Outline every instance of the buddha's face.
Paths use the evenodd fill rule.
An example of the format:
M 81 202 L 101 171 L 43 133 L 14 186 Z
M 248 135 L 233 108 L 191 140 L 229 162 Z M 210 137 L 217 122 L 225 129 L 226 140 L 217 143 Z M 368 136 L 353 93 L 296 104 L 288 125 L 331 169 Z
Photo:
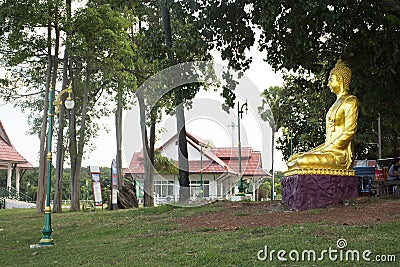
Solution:
M 328 87 L 330 88 L 331 92 L 336 94 L 340 93 L 341 88 L 339 79 L 338 78 L 336 74 L 331 74 L 328 81 Z

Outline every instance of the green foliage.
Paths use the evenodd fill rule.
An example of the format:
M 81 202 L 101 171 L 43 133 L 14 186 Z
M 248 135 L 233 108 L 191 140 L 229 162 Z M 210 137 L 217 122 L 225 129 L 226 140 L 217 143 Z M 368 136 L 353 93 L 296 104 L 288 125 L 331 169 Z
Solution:
M 280 6 L 269 5 L 267 15 L 259 18 L 264 34 L 260 43 L 264 49 L 268 49 L 269 55 L 267 60 L 275 69 L 296 71 L 294 75 L 285 76 L 284 90 L 277 92 L 270 89 L 264 95 L 271 106 L 278 127 L 285 127 L 292 133 L 294 152 L 303 151 L 323 142 L 324 124 L 324 117 L 322 116 L 333 101 L 331 96 L 327 96 L 326 80 L 335 60 L 341 55 L 353 69 L 353 79 L 351 85 L 352 92 L 358 97 L 360 104 L 358 131 L 354 142 L 356 158 L 377 158 L 377 148 L 372 143 L 377 143 L 377 116 L 381 113 L 383 158 L 399 154 L 398 141 L 400 125 L 393 110 L 400 108 L 395 100 L 400 97 L 398 76 L 393 75 L 392 69 L 399 69 L 400 65 L 399 57 L 392 58 L 399 53 L 398 44 L 400 40 L 400 19 L 386 14 L 373 1 L 364 1 L 360 3 L 344 1 L 331 2 L 327 1 L 295 1 L 285 3 Z M 278 139 L 278 148 L 282 150 L 286 159 L 290 156 L 288 136 Z M 305 70 L 311 73 L 314 81 L 310 83 L 309 77 L 304 76 Z M 279 19 L 273 21 L 274 16 Z M 308 91 L 304 86 L 309 87 Z
M 349 64 L 353 72 L 351 87 L 352 92 L 359 98 L 360 106 L 359 133 L 369 135 L 359 137 L 355 140 L 357 157 L 372 155 L 371 146 L 367 144 L 367 139 L 376 141 L 377 117 L 380 112 L 382 119 L 382 126 L 383 146 L 390 149 L 384 149 L 384 157 L 392 156 L 399 153 L 398 139 L 400 130 L 400 124 L 394 111 L 400 108 L 398 101 L 393 100 L 400 98 L 400 81 L 396 70 L 400 69 L 399 45 L 400 41 L 400 19 L 383 11 L 377 1 L 307 1 L 303 1 L 268 2 L 262 1 L 254 1 L 254 23 L 260 26 L 263 32 L 260 41 L 261 49 L 268 51 L 267 61 L 277 70 L 284 70 L 294 71 L 296 78 L 301 79 L 302 73 L 298 70 L 306 70 L 314 75 L 320 81 L 320 85 L 326 85 L 328 73 L 340 55 Z M 289 129 L 295 131 L 300 127 L 291 121 Z M 303 84 L 304 82 L 297 79 L 296 83 Z M 284 114 L 287 110 L 278 110 Z M 295 136 L 294 143 L 296 140 L 299 136 Z M 279 116 L 277 111 L 274 115 Z M 296 102 L 301 101 L 300 97 Z
M 32 127 L 32 132 L 37 133 L 40 131 L 39 122 L 36 116 L 43 111 L 44 86 L 46 81 L 47 45 L 47 29 L 48 20 L 53 20 L 62 12 L 56 8 L 60 4 L 61 0 L 42 1 L 35 0 L 31 1 L 1 1 L 0 6 L 0 64 L 2 80 L 0 94 L 0 98 L 17 106 L 20 106 L 23 111 L 28 110 L 29 117 Z
M 191 13 L 199 28 L 199 30 L 205 38 L 208 44 L 209 49 L 216 49 L 221 52 L 222 59 L 228 60 L 230 66 L 238 70 L 248 69 L 251 60 L 245 56 L 246 49 L 250 49 L 255 41 L 252 23 L 253 15 L 251 8 L 249 6 L 253 1 L 208 1 L 193 1 L 188 0 L 184 1 L 180 1 L 182 5 L 186 7 L 187 12 Z
M 0 97 L 28 111 L 32 133 L 40 132 L 41 116 L 43 109 L 43 89 L 45 84 L 47 59 L 47 18 L 52 24 L 53 36 L 56 26 L 61 32 L 61 51 L 67 48 L 69 57 L 73 59 L 69 64 L 69 75 L 82 82 L 77 82 L 74 91 L 76 117 L 79 127 L 81 116 L 81 104 L 83 97 L 83 84 L 86 74 L 84 66 L 88 66 L 92 74 L 89 96 L 87 123 L 91 126 L 86 129 L 84 142 L 96 135 L 98 128 L 94 122 L 96 118 L 107 115 L 112 111 L 113 107 L 110 103 L 115 102 L 114 93 L 117 87 L 122 88 L 124 93 L 124 104 L 132 98 L 132 92 L 136 87 L 136 81 L 135 76 L 129 74 L 128 70 L 132 69 L 133 59 L 133 52 L 128 34 L 128 30 L 135 18 L 131 16 L 125 17 L 110 8 L 109 1 L 89 1 L 88 5 L 78 9 L 74 13 L 71 22 L 67 16 L 65 1 L 55 0 L 51 1 L 3 1 L 0 5 L 0 21 L 4 22 L 0 30 L 1 45 L 0 60 L 0 67 L 4 67 L 7 72 L 6 78 L 1 80 L 3 85 L 0 91 Z M 57 81 L 61 80 L 62 75 L 60 71 Z M 56 90 L 61 89 L 57 85 Z M 61 53 L 58 57 L 62 59 Z
M 136 48 L 137 56 L 135 59 L 135 69 L 139 74 L 139 85 L 156 73 L 176 64 L 187 62 L 212 60 L 208 48 L 207 41 L 199 30 L 199 26 L 185 11 L 181 3 L 172 1 L 166 1 L 170 12 L 171 31 L 172 43 L 171 47 L 165 46 L 165 38 L 166 34 L 162 26 L 160 2 L 156 1 L 142 1 L 136 7 L 134 12 L 137 14 L 139 22 L 139 28 L 137 33 L 133 42 Z M 199 90 L 205 87 L 205 84 L 195 83 L 180 86 L 163 95 L 161 99 L 155 105 L 152 111 L 148 110 L 149 119 L 157 121 L 161 115 L 160 109 L 164 108 L 168 114 L 174 114 L 176 105 L 182 103 L 190 109 L 191 101 Z M 152 92 L 146 91 L 146 99 L 151 99 Z M 195 72 L 187 73 L 181 73 L 179 75 L 195 75 Z M 161 88 L 164 81 L 160 81 Z M 176 75 L 180 73 L 173 73 Z
M 32 201 L 36 201 L 37 188 L 38 176 L 38 167 L 31 170 L 21 171 L 20 192 L 30 197 Z M 81 179 L 83 182 L 81 186 L 81 195 L 80 193 L 82 199 L 93 199 L 91 182 L 90 177 L 90 171 L 88 167 L 86 168 L 82 168 Z M 106 190 L 111 187 L 111 171 L 110 167 L 100 167 L 100 175 L 102 184 L 103 196 L 103 203 L 106 199 Z M 70 187 L 70 169 L 65 167 L 63 174 L 62 189 L 63 187 L 62 196 L 62 200 L 70 200 L 70 196 L 71 192 Z M 3 179 L 0 179 L 0 187 L 6 187 L 7 170 L 0 170 L 0 176 Z M 51 181 L 52 185 L 54 185 L 55 181 L 55 168 L 52 168 L 52 174 Z M 54 186 L 52 186 L 51 189 L 51 199 L 53 199 L 54 190 Z M 15 187 L 15 175 L 12 179 L 12 187 L 16 188 Z
M 249 68 L 252 59 L 246 56 L 246 51 L 250 49 L 255 42 L 254 24 L 252 22 L 253 16 L 252 11 L 250 6 L 252 1 L 243 0 L 237 1 L 197 1 L 185 0 L 183 1 L 178 1 L 186 13 L 190 14 L 189 20 L 193 21 L 198 33 L 201 34 L 203 43 L 207 45 L 208 50 L 214 49 L 220 52 L 223 60 L 227 60 L 229 66 L 239 71 L 239 78 L 243 71 Z M 238 83 L 236 78 L 227 73 L 222 74 L 225 83 L 223 86 L 219 85 L 222 89 L 221 96 L 226 100 L 222 107 L 227 112 L 234 106 L 234 102 L 236 97 L 234 91 Z
M 258 200 L 265 199 L 263 200 L 271 199 L 272 193 L 272 177 L 271 179 L 267 179 L 260 185 L 258 195 Z M 281 197 L 281 184 L 280 180 L 283 176 L 283 174 L 282 172 L 278 172 L 275 174 L 274 183 L 274 188 L 276 195 L 276 199 L 280 199 Z
M 289 113 L 291 100 L 295 99 L 297 108 L 303 107 L 308 103 L 301 103 L 305 86 L 313 87 L 309 100 L 316 98 L 315 107 L 308 107 L 302 111 L 296 111 L 298 115 L 302 112 L 305 117 L 294 117 L 300 121 L 287 123 L 278 119 L 282 125 L 289 126 L 288 130 L 297 131 L 294 142 L 305 142 L 294 146 L 296 151 L 306 149 L 321 141 L 321 125 L 318 118 L 311 114 L 306 116 L 304 112 L 323 112 L 330 103 L 330 96 L 324 95 L 329 72 L 340 55 L 353 70 L 351 89 L 360 101 L 359 133 L 363 135 L 355 139 L 357 157 L 370 156 L 377 152 L 368 144 L 367 139 L 376 141 L 377 117 L 380 112 L 382 122 L 383 150 L 384 157 L 400 154 L 399 143 L 400 123 L 398 117 L 400 90 L 400 82 L 398 72 L 400 68 L 400 18 L 384 11 L 381 6 L 383 1 L 368 0 L 364 1 L 331 0 L 315 1 L 302 0 L 296 1 L 284 1 L 237 0 L 233 1 L 182 1 L 193 16 L 202 25 L 201 30 L 209 41 L 215 38 L 216 42 L 210 42 L 210 47 L 218 49 L 231 65 L 238 69 L 245 69 L 251 60 L 245 57 L 244 50 L 254 43 L 255 28 L 261 33 L 259 40 L 260 49 L 268 52 L 266 60 L 276 70 L 288 73 L 285 89 L 290 88 L 290 94 L 284 95 L 279 100 L 289 105 L 285 110 L 273 110 L 274 116 L 278 116 L 280 112 Z M 311 141 L 304 140 L 305 133 L 313 135 Z M 290 118 L 289 114 L 280 117 Z M 287 151 L 284 156 L 289 157 Z M 311 126 L 306 127 L 305 122 Z
M 170 159 L 161 155 L 161 151 L 159 150 L 155 150 L 154 162 L 154 166 L 156 170 L 159 174 L 178 174 L 178 168 L 176 167 L 174 162 Z
M 261 117 L 265 120 L 270 120 L 266 117 L 272 110 L 273 116 L 277 129 L 283 129 L 287 132 L 277 139 L 277 149 L 281 150 L 286 160 L 294 153 L 307 151 L 325 141 L 325 115 L 329 107 L 334 101 L 334 95 L 318 81 L 309 81 L 291 76 L 286 76 L 284 87 L 271 87 L 267 89 L 262 93 L 263 99 L 263 104 L 259 109 Z M 376 138 L 377 134 L 376 122 L 376 118 L 369 116 L 362 112 L 359 113 L 358 130 L 354 142 L 354 150 L 356 159 L 373 158 L 377 158 Z M 384 154 L 389 155 L 390 151 L 388 151 Z M 389 134 L 388 137 L 393 137 Z M 293 151 L 290 150 L 293 146 Z
M 36 201 L 37 186 L 38 168 L 35 168 L 32 170 L 21 171 L 20 186 L 20 193 L 24 194 L 31 198 L 33 200 L 31 201 Z M 4 187 L 4 189 L 7 185 L 6 184 L 7 170 L 0 170 L 0 187 Z M 12 178 L 12 184 L 11 186 L 15 188 L 15 174 Z
M 277 129 L 285 128 L 291 135 L 283 135 L 277 139 L 277 148 L 283 152 L 284 159 L 288 159 L 291 154 L 290 147 L 293 146 L 293 153 L 302 151 L 306 151 L 324 142 L 325 138 L 325 115 L 329 107 L 334 101 L 333 96 L 328 89 L 323 89 L 321 83 L 317 80 L 307 80 L 287 75 L 285 84 L 283 88 L 279 87 L 272 87 L 264 91 L 262 95 L 264 98 L 264 104 L 260 109 L 261 114 L 272 110 L 273 115 Z
M 124 97 L 122 105 L 126 105 L 136 87 L 136 77 L 129 72 L 133 69 L 133 58 L 135 54 L 131 42 L 131 38 L 128 33 L 130 28 L 135 19 L 131 16 L 126 16 L 114 10 L 108 5 L 91 4 L 75 13 L 73 21 L 73 34 L 70 39 L 72 56 L 76 65 L 76 69 L 80 70 L 82 79 L 84 81 L 86 69 L 82 66 L 89 65 L 89 71 L 93 74 L 89 103 L 93 110 L 89 114 L 92 116 L 104 115 L 109 113 L 113 107 L 109 102 L 111 101 L 115 102 L 114 96 L 118 88 L 122 89 Z M 99 100 L 101 94 L 104 102 L 100 102 L 94 110 L 94 104 Z

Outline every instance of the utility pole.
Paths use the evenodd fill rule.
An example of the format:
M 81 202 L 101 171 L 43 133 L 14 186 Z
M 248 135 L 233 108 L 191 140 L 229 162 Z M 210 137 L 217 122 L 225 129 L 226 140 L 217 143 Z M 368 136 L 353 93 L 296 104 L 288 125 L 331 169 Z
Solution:
M 231 137 L 232 144 L 231 146 L 232 148 L 235 147 L 235 139 L 234 141 L 235 137 L 235 127 L 238 126 L 233 123 L 235 122 L 230 122 L 232 123 L 227 126 L 233 128 L 231 129 L 232 133 L 232 139 Z

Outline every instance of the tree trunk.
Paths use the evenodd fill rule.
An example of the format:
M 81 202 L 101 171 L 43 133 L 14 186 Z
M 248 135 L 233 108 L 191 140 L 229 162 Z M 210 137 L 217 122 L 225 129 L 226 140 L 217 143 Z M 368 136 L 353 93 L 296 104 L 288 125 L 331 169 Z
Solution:
M 79 131 L 79 141 L 77 144 L 77 151 L 76 156 L 74 159 L 74 169 L 71 168 L 71 178 L 73 185 L 73 190 L 71 187 L 71 203 L 70 210 L 75 211 L 80 210 L 80 196 L 81 174 L 81 169 L 83 153 L 85 142 L 86 123 L 88 98 L 89 92 L 91 72 L 90 66 L 87 66 L 86 75 L 86 80 L 84 88 L 83 101 L 82 99 L 81 123 Z M 72 157 L 71 160 L 72 163 Z
M 190 196 L 189 171 L 188 156 L 186 135 L 184 110 L 183 103 L 182 99 L 180 99 L 178 90 L 176 88 L 175 93 L 176 112 L 177 124 L 177 130 L 179 138 L 178 141 L 178 163 L 179 171 L 180 195 L 179 199 L 180 203 L 182 203 L 188 200 Z M 167 0 L 161 0 L 161 6 L 162 18 L 163 26 L 165 34 L 165 43 L 168 48 L 168 56 L 171 66 L 173 61 L 171 50 L 172 46 L 172 35 L 169 9 L 166 4 L 167 4 Z
M 63 149 L 62 145 L 63 139 L 62 140 L 63 132 L 63 125 L 64 127 L 63 119 L 59 120 L 58 137 L 59 140 L 61 135 L 61 148 L 59 148 L 59 141 L 58 139 L 56 154 L 56 175 L 55 190 L 53 210 L 55 212 L 61 212 L 61 205 L 62 185 L 60 181 L 59 175 L 59 159 L 58 161 L 59 156 L 63 154 Z M 58 26 L 58 13 L 56 9 L 55 16 L 55 31 L 56 35 L 55 42 L 55 49 L 54 62 L 52 76 L 52 88 L 56 88 L 57 77 L 58 73 L 58 67 L 59 63 L 58 56 L 59 50 L 60 32 Z M 59 113 L 60 117 L 59 118 L 64 118 L 60 116 L 64 114 L 64 107 L 65 106 L 61 105 L 62 112 Z M 56 99 L 56 95 L 54 95 L 54 99 Z M 62 168 L 61 171 L 62 174 Z M 62 175 L 61 178 L 62 181 Z M 60 197 L 57 196 L 60 195 Z
M 143 151 L 144 176 L 144 206 L 149 207 L 154 206 L 154 176 L 151 170 L 152 166 L 149 157 L 149 147 L 147 134 L 146 123 L 146 115 L 145 104 L 143 96 L 137 94 L 139 104 L 140 116 L 140 123 L 142 139 Z
M 183 103 L 176 105 L 177 133 L 178 131 L 178 163 L 179 171 L 178 175 L 179 175 L 180 192 L 179 203 L 183 203 L 190 198 L 190 192 L 189 171 L 188 154 L 186 134 L 184 110 Z
M 54 197 L 53 212 L 57 213 L 58 212 L 62 212 L 62 194 L 63 188 L 62 184 L 64 167 L 63 165 L 65 152 L 64 145 L 64 137 L 65 115 L 65 106 L 61 104 L 60 108 L 59 113 L 58 119 L 59 117 L 59 124 L 57 142 L 56 166 L 56 171 L 55 192 Z M 62 88 L 67 88 L 67 78 L 68 80 L 67 74 L 68 62 L 67 49 L 64 53 L 63 79 Z M 62 97 L 62 103 L 65 99 L 65 96 Z
M 53 211 L 54 213 L 58 213 L 62 212 L 62 194 L 63 188 L 62 184 L 63 176 L 63 170 L 64 152 L 64 148 L 63 144 L 64 140 L 63 134 L 64 136 L 64 117 L 65 109 L 64 107 L 60 107 L 59 118 L 59 125 L 57 141 L 56 165 L 56 172 L 55 189 L 54 198 Z
M 61 104 L 59 112 L 59 125 L 57 141 L 56 167 L 56 171 L 55 192 L 54 197 L 53 212 L 57 213 L 62 211 L 62 194 L 63 188 L 62 184 L 64 167 L 63 163 L 65 154 L 64 142 L 65 110 L 65 106 Z M 63 78 L 62 89 L 66 88 L 68 83 L 68 54 L 69 49 L 68 35 L 70 31 L 66 30 L 67 33 L 66 48 L 64 52 L 63 65 Z M 71 19 L 71 0 L 66 0 L 67 16 L 67 24 Z M 64 103 L 66 96 L 62 96 L 62 102 Z
M 156 125 L 155 119 L 153 120 L 154 119 L 151 120 L 150 131 L 148 156 L 149 158 L 148 172 L 149 180 L 149 188 L 152 192 L 150 201 L 150 205 L 154 207 L 154 171 L 155 173 L 154 164 L 154 158 L 155 152 L 154 154 L 155 146 L 155 123 Z
M 171 48 L 172 46 L 172 35 L 170 18 L 170 14 L 169 9 L 166 5 L 167 4 L 167 0 L 161 0 L 161 6 L 162 18 L 162 22 L 165 34 L 165 43 L 168 48 Z M 170 60 L 172 59 L 170 58 L 169 58 Z
M 151 168 L 152 176 L 154 173 L 154 165 L 155 147 L 155 131 L 156 119 L 154 118 L 152 118 L 150 128 L 149 148 L 149 160 L 151 164 Z
M 51 35 L 52 30 L 51 27 L 50 15 L 49 17 L 48 22 L 47 48 L 48 58 L 48 64 L 46 74 L 46 80 L 43 110 L 42 122 L 40 136 L 39 161 L 38 187 L 37 191 L 36 208 L 36 212 L 39 213 L 43 212 L 45 203 L 44 204 L 46 194 L 45 190 L 46 186 L 46 178 L 47 170 L 46 172 L 47 151 L 46 140 L 47 124 L 49 91 L 51 79 L 52 63 L 52 57 L 51 52 L 52 48 Z
M 117 188 L 121 189 L 124 183 L 124 178 L 122 174 L 122 147 L 121 149 L 122 143 L 122 91 L 120 87 L 120 85 L 118 85 L 117 100 L 117 108 L 115 116 L 116 138 L 117 149 L 116 158 L 116 162 L 118 178 L 119 183 Z
M 72 200 L 74 195 L 75 189 L 75 176 L 74 178 L 76 166 L 77 152 L 77 141 L 76 120 L 76 114 L 75 109 L 72 109 L 70 113 L 69 132 L 70 136 L 69 143 L 70 158 L 71 162 L 70 177 L 70 195 L 71 205 L 70 209 L 72 210 Z M 72 85 L 72 90 L 74 91 L 76 87 L 76 83 Z M 75 102 L 75 94 L 73 94 L 73 98 Z M 74 81 L 73 78 L 72 76 L 72 81 Z M 79 73 L 79 71 L 76 72 Z

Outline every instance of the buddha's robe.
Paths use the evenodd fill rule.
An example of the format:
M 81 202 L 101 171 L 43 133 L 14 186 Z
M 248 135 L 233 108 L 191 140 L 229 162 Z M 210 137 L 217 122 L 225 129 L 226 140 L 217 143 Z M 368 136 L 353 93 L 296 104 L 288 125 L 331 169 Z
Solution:
M 352 95 L 346 94 L 347 95 L 340 96 L 330 108 L 326 116 L 326 136 L 325 143 L 305 153 L 299 153 L 292 156 L 287 163 L 289 171 L 297 169 L 319 169 L 323 168 L 330 169 L 351 169 L 352 166 L 353 156 L 352 140 L 355 135 L 357 127 L 358 109 L 358 102 L 356 97 Z

